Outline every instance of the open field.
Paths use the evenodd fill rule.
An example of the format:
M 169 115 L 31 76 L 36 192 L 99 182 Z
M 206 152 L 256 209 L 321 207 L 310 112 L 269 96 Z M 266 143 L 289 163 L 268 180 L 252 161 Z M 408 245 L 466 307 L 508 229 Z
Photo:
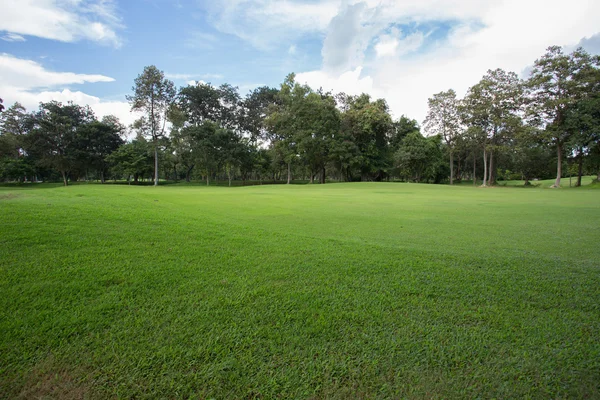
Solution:
M 0 397 L 5 398 L 237 398 L 599 398 L 600 390 L 600 191 L 581 189 L 562 190 L 493 188 L 385 183 L 237 187 L 141 187 L 118 185 L 47 186 L 0 188 Z

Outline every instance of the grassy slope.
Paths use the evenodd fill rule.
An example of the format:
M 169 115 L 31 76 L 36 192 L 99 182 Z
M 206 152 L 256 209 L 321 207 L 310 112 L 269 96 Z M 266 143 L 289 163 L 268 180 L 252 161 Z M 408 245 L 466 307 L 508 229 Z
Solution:
M 177 187 L 75 186 L 67 188 L 0 189 L 0 397 L 69 396 L 265 398 L 427 397 L 598 397 L 600 377 L 600 249 L 600 200 L 598 191 L 454 187 L 383 183 L 229 188 Z

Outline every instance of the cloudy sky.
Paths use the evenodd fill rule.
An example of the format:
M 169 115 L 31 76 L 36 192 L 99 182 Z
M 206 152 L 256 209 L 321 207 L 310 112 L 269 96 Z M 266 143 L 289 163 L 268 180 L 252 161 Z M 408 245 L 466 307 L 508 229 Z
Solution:
M 489 69 L 501 67 L 525 75 L 528 67 L 551 45 L 557 44 L 569 49 L 581 44 L 592 53 L 600 54 L 600 0 L 408 0 L 32 0 L 0 0 L 0 96 L 8 106 L 18 100 L 31 110 L 41 101 L 59 100 L 91 105 L 98 115 L 115 114 L 128 124 L 132 121 L 125 95 L 131 92 L 133 81 L 146 65 L 154 64 L 180 87 L 195 79 L 218 84 L 227 82 L 239 87 L 242 94 L 259 85 L 278 86 L 289 72 L 296 72 L 298 81 L 326 89 L 354 94 L 364 92 L 387 99 L 395 117 L 404 114 L 421 122 L 425 114 L 427 98 L 439 91 L 453 88 L 461 95 Z

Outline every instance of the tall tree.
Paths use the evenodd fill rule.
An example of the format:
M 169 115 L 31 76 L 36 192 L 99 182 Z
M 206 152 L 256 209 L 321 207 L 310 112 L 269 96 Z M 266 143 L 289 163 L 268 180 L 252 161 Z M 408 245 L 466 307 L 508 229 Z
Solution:
M 149 176 L 153 170 L 153 159 L 151 146 L 143 137 L 139 137 L 128 143 L 123 144 L 115 151 L 108 155 L 105 159 L 110 166 L 112 173 L 127 177 L 127 182 L 131 183 L 130 179 L 133 177 L 134 183 L 137 183 L 140 177 Z
M 29 137 L 27 150 L 37 154 L 43 164 L 54 168 L 61 173 L 64 185 L 68 186 L 68 174 L 74 166 L 77 158 L 77 132 L 82 126 L 95 120 L 92 110 L 88 107 L 84 107 L 71 103 L 65 105 L 55 101 L 41 104 L 39 110 L 35 115 L 35 124 Z
M 477 134 L 477 140 L 480 144 L 483 151 L 484 169 L 483 186 L 496 184 L 496 169 L 495 158 L 504 142 L 513 135 L 521 124 L 519 113 L 522 105 L 522 85 L 516 74 L 512 72 L 507 72 L 501 69 L 488 71 L 480 81 L 469 89 L 461 106 L 461 114 L 466 124 L 470 127 L 475 128 L 470 131 Z
M 269 135 L 267 131 L 266 120 L 270 108 L 275 105 L 278 89 L 263 86 L 255 89 L 246 96 L 241 103 L 240 120 L 240 129 L 250 138 L 251 142 L 256 143 L 260 140 L 268 141 Z
M 0 116 L 0 133 L 5 148 L 6 147 L 11 147 L 9 153 L 11 157 L 18 158 L 21 154 L 22 143 L 25 136 L 31 128 L 33 124 L 33 119 L 30 114 L 27 114 L 26 109 L 19 103 L 17 102 L 3 112 Z
M 109 116 L 100 121 L 94 121 L 81 125 L 77 131 L 76 140 L 76 146 L 77 156 L 81 163 L 96 170 L 100 176 L 101 183 L 105 183 L 105 175 L 109 166 L 106 157 L 117 149 L 124 143 L 121 136 L 125 128 L 113 117 Z
M 298 117 L 301 119 L 297 125 L 298 147 L 300 156 L 308 167 L 310 172 L 311 183 L 315 175 L 318 175 L 320 183 L 325 183 L 326 175 L 326 165 L 329 159 L 329 155 L 332 141 L 337 133 L 339 132 L 340 124 L 339 112 L 336 107 L 335 99 L 328 93 L 324 93 L 320 91 L 309 93 L 296 111 Z
M 437 135 L 428 137 L 423 137 L 419 131 L 414 131 L 407 134 L 403 139 L 397 151 L 394 155 L 394 160 L 401 176 L 403 176 L 407 179 L 416 182 L 428 181 L 438 182 L 442 171 L 447 172 L 444 168 L 439 168 L 445 164 L 442 160 L 441 137 Z
M 145 135 L 151 139 L 154 149 L 154 186 L 158 185 L 159 176 L 158 165 L 158 154 L 159 140 L 164 136 L 168 112 L 174 101 L 176 95 L 176 91 L 173 82 L 165 78 L 164 73 L 154 66 L 147 66 L 142 73 L 135 80 L 132 89 L 134 94 L 127 96 L 132 111 L 142 112 L 145 115 L 138 121 L 138 127 L 143 131 Z
M 240 119 L 240 107 L 241 99 L 237 88 L 228 84 L 223 84 L 219 87 L 215 87 L 208 83 L 198 82 L 197 83 L 181 88 L 179 95 L 178 106 L 187 117 L 189 123 L 199 125 L 206 121 L 212 121 L 224 128 L 233 130 L 238 128 Z
M 362 180 L 382 180 L 391 166 L 391 160 L 392 156 L 389 145 L 394 129 L 393 122 L 389 112 L 389 108 L 385 100 L 379 99 L 372 101 L 369 95 L 363 94 L 359 96 L 341 95 L 341 128 L 342 132 L 349 134 L 360 151 L 360 171 Z
M 456 97 L 456 92 L 452 89 L 447 91 L 438 93 L 428 100 L 428 105 L 429 109 L 424 124 L 425 131 L 430 135 L 438 135 L 443 138 L 448 148 L 450 161 L 450 184 L 452 185 L 454 181 L 454 150 L 456 139 L 460 132 L 459 100 Z
M 591 56 L 581 48 L 570 54 L 564 54 L 562 48 L 558 46 L 553 46 L 548 48 L 546 53 L 535 62 L 527 83 L 528 93 L 528 116 L 531 123 L 543 129 L 541 139 L 555 147 L 557 156 L 557 175 L 553 187 L 560 187 L 563 158 L 573 130 L 569 128 L 567 118 L 567 110 L 579 100 L 586 85 L 584 77 L 590 68 L 598 68 L 598 59 Z
M 567 108 L 565 120 L 566 129 L 571 131 L 570 137 L 567 144 L 572 150 L 575 155 L 577 162 L 577 181 L 576 186 L 581 186 L 584 162 L 584 158 L 590 154 L 594 144 L 600 140 L 600 69 L 594 67 L 592 62 L 590 63 L 579 72 L 578 79 L 582 81 L 582 89 L 578 101 Z
M 298 141 L 299 137 L 298 133 L 302 130 L 306 120 L 306 115 L 301 115 L 304 106 L 305 98 L 312 91 L 308 86 L 298 84 L 295 80 L 295 76 L 293 73 L 288 75 L 282 84 L 276 98 L 276 103 L 270 108 L 266 123 L 270 133 L 270 139 L 273 147 L 276 152 L 287 165 L 287 184 L 291 184 L 292 174 L 292 164 L 298 155 Z

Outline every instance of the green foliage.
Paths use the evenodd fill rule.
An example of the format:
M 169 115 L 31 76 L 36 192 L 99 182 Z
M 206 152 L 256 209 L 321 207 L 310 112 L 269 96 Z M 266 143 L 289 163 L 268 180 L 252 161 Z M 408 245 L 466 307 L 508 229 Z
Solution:
M 548 164 L 556 162 L 558 187 L 564 164 L 576 165 L 578 176 L 598 172 L 599 115 L 600 57 L 591 56 L 580 49 L 566 56 L 559 47 L 552 47 L 537 61 L 527 82 L 521 82 L 516 74 L 499 69 L 489 70 L 460 100 L 453 89 L 435 94 L 429 99 L 429 111 L 423 129 L 431 139 L 422 137 L 418 122 L 404 115 L 394 121 L 385 99 L 373 99 L 367 94 L 353 96 L 315 90 L 296 81 L 295 74 L 289 74 L 279 88 L 260 87 L 241 97 L 238 88 L 226 83 L 219 86 L 198 82 L 176 90 L 173 84 L 154 66 L 147 67 L 135 80 L 132 96 L 126 96 L 134 111 L 143 115 L 126 129 L 114 117 L 100 123 L 92 116 L 79 128 L 73 105 L 58 105 L 55 110 L 29 114 L 17 103 L 0 115 L 0 159 L 24 157 L 23 164 L 5 163 L 16 172 L 15 165 L 28 165 L 29 180 L 53 180 L 62 175 L 64 182 L 98 178 L 103 181 L 107 169 L 106 158 L 121 142 L 118 136 L 141 137 L 150 142 L 154 155 L 154 181 L 175 179 L 217 181 L 248 180 L 278 182 L 283 179 L 308 182 L 405 180 L 435 182 L 483 181 L 484 186 L 517 176 L 540 179 L 548 176 Z M 122 179 L 147 173 L 142 169 L 111 160 L 113 178 Z M 2 176 L 9 181 L 19 174 L 6 172 Z M 49 115 L 61 116 L 52 120 Z
M 134 124 L 133 128 L 138 131 L 138 134 L 150 139 L 154 148 L 154 184 L 158 185 L 159 176 L 158 165 L 158 148 L 160 139 L 164 137 L 167 120 L 174 105 L 176 94 L 176 90 L 173 82 L 165 78 L 164 73 L 152 65 L 145 67 L 143 72 L 135 80 L 132 88 L 133 94 L 125 96 L 131 105 L 131 111 L 139 112 L 143 114 Z
M 600 65 L 600 58 L 596 56 L 591 56 L 581 48 L 568 55 L 563 53 L 562 49 L 557 46 L 551 46 L 547 51 L 545 55 L 536 61 L 528 82 L 528 102 L 527 113 L 532 124 L 544 128 L 539 130 L 541 140 L 556 147 L 557 156 L 557 175 L 555 186 L 559 187 L 562 174 L 562 167 L 563 157 L 570 143 L 582 141 L 572 139 L 573 133 L 579 131 L 572 126 L 583 123 L 580 117 L 573 117 L 574 109 L 578 108 L 577 103 L 588 98 L 598 90 L 598 77 Z
M 423 137 L 420 132 L 415 131 L 406 135 L 402 141 L 398 151 L 396 152 L 395 157 L 396 166 L 398 167 L 400 176 L 403 176 L 407 180 L 414 182 L 431 182 L 438 183 L 442 180 L 443 173 L 446 170 L 441 166 L 444 164 L 443 155 L 441 148 L 441 139 L 439 136 Z
M 387 173 L 391 154 L 388 145 L 394 127 L 387 103 L 382 99 L 372 101 L 369 95 L 364 94 L 359 96 L 345 96 L 342 107 L 346 110 L 343 114 L 341 120 L 341 131 L 350 136 L 356 145 L 360 159 L 360 172 L 362 180 L 382 180 Z
M 68 184 L 68 175 L 76 166 L 78 155 L 78 132 L 88 124 L 96 120 L 90 107 L 84 107 L 71 103 L 64 105 L 58 102 L 53 101 L 48 103 L 41 103 L 39 110 L 34 116 L 35 122 L 30 134 L 27 138 L 26 151 L 36 155 L 41 165 L 52 167 L 59 171 L 62 175 L 64 186 Z
M 106 161 L 110 164 L 113 175 L 118 176 L 126 176 L 128 182 L 132 177 L 136 183 L 140 177 L 151 175 L 153 169 L 152 160 L 152 150 L 149 143 L 144 138 L 138 138 L 121 146 L 115 151 L 106 157 Z

